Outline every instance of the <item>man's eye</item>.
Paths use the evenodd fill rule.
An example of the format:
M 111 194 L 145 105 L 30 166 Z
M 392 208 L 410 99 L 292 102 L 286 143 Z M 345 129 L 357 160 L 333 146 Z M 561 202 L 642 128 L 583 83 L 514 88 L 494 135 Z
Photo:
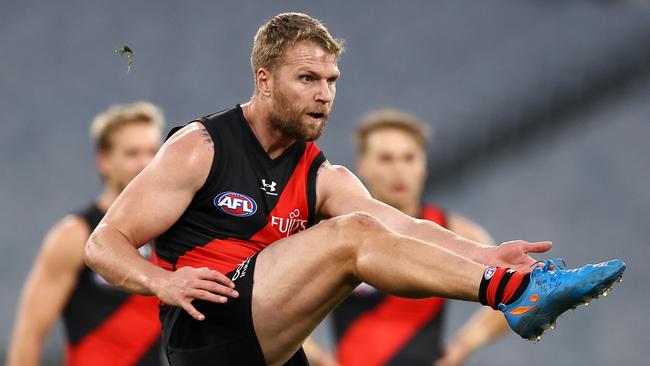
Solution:
M 301 80 L 306 82 L 310 82 L 314 80 L 310 75 L 303 75 L 302 77 L 301 75 Z

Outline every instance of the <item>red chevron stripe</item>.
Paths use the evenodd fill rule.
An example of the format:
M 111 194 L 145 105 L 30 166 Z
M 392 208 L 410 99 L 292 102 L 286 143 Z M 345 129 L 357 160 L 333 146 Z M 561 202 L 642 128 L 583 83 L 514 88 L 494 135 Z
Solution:
M 74 345 L 68 344 L 66 348 L 65 365 L 70 366 L 120 366 L 135 365 L 139 360 L 155 343 L 160 335 L 160 323 L 157 316 L 157 298 L 133 295 L 95 330 L 78 343 Z
M 429 321 L 437 316 L 444 304 L 445 299 L 439 298 L 417 299 L 409 299 L 392 296 L 387 296 L 385 300 L 374 309 L 362 315 L 354 322 L 349 327 L 339 342 L 337 358 L 342 365 L 349 366 L 377 366 L 385 364 L 404 347 L 407 342 Z
M 204 245 L 195 247 L 178 258 L 176 268 L 187 266 L 198 268 L 204 266 L 225 274 L 235 270 L 239 264 L 247 258 L 259 252 L 269 245 L 287 236 L 286 233 L 281 232 L 278 225 L 273 226 L 273 216 L 289 219 L 291 214 L 297 209 L 300 213 L 300 219 L 308 220 L 309 210 L 307 199 L 307 178 L 311 164 L 321 151 L 314 143 L 308 143 L 305 151 L 282 192 L 277 203 L 268 216 L 267 224 L 249 239 L 245 240 L 232 238 L 222 239 L 215 239 Z

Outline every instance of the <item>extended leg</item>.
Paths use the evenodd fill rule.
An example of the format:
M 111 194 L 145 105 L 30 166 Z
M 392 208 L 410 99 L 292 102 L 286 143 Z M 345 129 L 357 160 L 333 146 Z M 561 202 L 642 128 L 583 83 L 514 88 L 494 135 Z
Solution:
M 259 254 L 254 275 L 253 300 L 252 312 L 255 329 L 267 362 L 271 365 L 280 365 L 294 353 L 322 319 L 361 282 L 366 282 L 385 292 L 407 297 L 421 297 L 438 296 L 477 301 L 481 276 L 485 270 L 484 266 L 458 256 L 448 251 L 393 232 L 373 217 L 362 213 L 356 213 L 325 221 L 308 230 L 274 243 Z

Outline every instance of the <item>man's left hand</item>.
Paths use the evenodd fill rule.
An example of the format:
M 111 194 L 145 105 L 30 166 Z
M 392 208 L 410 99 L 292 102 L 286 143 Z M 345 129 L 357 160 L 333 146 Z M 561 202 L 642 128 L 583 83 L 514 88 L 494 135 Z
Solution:
M 530 272 L 537 261 L 528 255 L 528 253 L 543 253 L 549 250 L 552 246 L 551 241 L 535 242 L 533 243 L 521 240 L 517 240 L 502 243 L 499 247 L 489 247 L 484 250 L 489 251 L 485 260 L 484 264 L 514 269 L 518 271 Z

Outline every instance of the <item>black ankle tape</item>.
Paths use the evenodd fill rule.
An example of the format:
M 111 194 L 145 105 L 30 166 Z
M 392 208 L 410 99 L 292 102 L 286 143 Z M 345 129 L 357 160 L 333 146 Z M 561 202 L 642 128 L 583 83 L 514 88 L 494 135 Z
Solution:
M 496 271 L 496 267 L 490 267 L 485 270 L 485 271 L 482 277 L 481 276 L 481 281 L 479 289 L 479 302 L 483 305 L 490 306 L 487 300 L 487 289 L 489 282 L 493 275 Z M 493 272 L 492 273 L 492 274 L 487 275 L 485 274 L 489 271 Z M 485 278 L 488 277 L 487 279 Z

